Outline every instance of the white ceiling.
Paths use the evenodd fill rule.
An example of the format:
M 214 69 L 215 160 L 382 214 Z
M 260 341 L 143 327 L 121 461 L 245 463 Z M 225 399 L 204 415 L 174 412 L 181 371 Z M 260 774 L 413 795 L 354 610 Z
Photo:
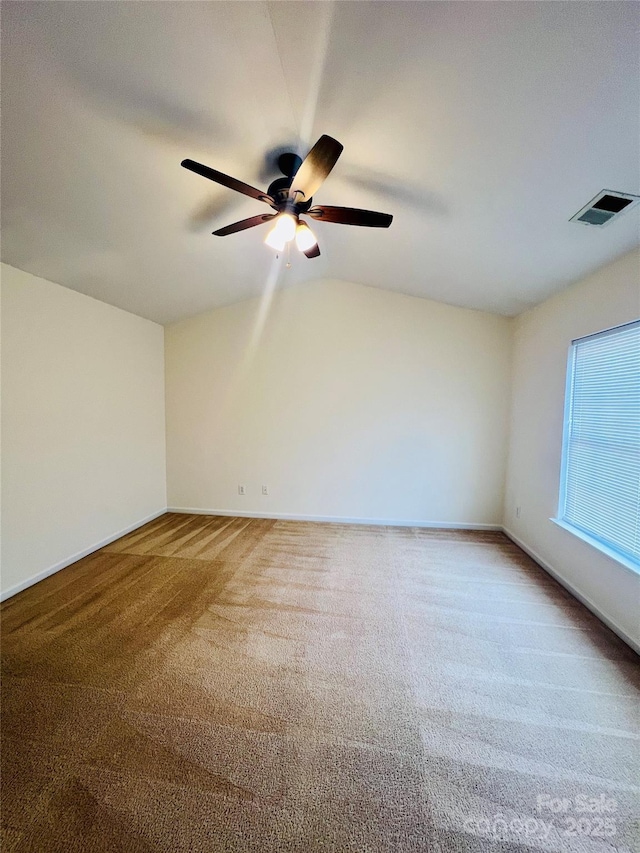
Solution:
M 602 188 L 640 194 L 640 75 L 638 71 L 640 3 L 632 2 L 99 2 L 32 2 L 2 4 L 2 259 L 10 264 L 163 323 L 262 293 L 273 266 L 273 252 L 261 243 L 267 226 L 219 239 L 209 233 L 218 227 L 269 209 L 180 168 L 180 161 L 188 156 L 264 189 L 275 176 L 273 153 L 299 145 L 306 151 L 322 132 L 336 137 L 346 146 L 342 158 L 315 198 L 318 203 L 364 207 L 394 214 L 390 231 L 314 223 L 323 254 L 316 261 L 292 255 L 292 269 L 279 271 L 280 286 L 329 276 L 494 312 L 515 314 L 634 247 L 638 239 L 638 214 L 633 211 L 600 230 L 567 221 Z

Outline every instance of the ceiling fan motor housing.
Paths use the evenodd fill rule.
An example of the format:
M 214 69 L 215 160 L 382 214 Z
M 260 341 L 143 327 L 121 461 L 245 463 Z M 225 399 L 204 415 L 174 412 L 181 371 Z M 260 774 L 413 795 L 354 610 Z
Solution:
M 279 178 L 271 183 L 267 191 L 268 195 L 273 198 L 278 208 L 284 210 L 290 201 L 289 196 L 289 189 L 293 180 L 294 175 L 287 177 Z M 295 205 L 295 213 L 303 212 L 309 209 L 312 203 L 312 198 L 303 202 L 298 200 Z

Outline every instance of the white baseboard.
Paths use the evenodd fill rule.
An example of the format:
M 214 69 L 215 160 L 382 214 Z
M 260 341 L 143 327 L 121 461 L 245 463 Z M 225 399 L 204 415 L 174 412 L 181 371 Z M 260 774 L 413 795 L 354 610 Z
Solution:
M 0 592 L 0 602 L 5 600 L 51 575 L 65 568 L 75 562 L 89 555 L 149 522 L 163 515 L 167 512 L 165 508 L 115 533 L 95 544 L 43 570 L 14 586 Z
M 640 645 L 621 628 L 609 615 L 605 613 L 589 598 L 582 593 L 558 571 L 548 563 L 535 551 L 519 539 L 515 534 L 505 527 L 501 528 L 506 536 L 558 582 L 575 598 L 591 611 L 595 616 L 612 630 L 615 634 L 640 655 Z
M 257 512 L 234 510 L 210 509 L 179 507 L 168 507 L 167 512 L 190 514 L 283 520 L 349 524 L 381 526 L 410 527 L 473 530 L 502 531 L 502 526 L 498 524 L 441 522 L 418 520 L 406 520 L 354 517 L 307 515 L 279 513 Z

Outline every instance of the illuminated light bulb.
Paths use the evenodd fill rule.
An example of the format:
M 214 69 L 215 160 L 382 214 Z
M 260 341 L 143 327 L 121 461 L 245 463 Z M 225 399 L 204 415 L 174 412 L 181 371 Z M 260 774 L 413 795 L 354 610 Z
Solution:
M 264 243 L 277 251 L 283 251 L 285 244 L 293 239 L 296 233 L 296 220 L 291 214 L 283 213 L 276 218 L 275 223 L 265 239 Z
M 298 225 L 295 233 L 296 245 L 301 252 L 305 252 L 311 249 L 317 245 L 317 241 L 311 229 L 306 223 L 301 221 Z

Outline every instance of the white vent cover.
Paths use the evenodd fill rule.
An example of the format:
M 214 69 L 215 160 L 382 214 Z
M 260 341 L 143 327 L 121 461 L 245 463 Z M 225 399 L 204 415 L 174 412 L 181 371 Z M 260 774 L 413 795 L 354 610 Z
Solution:
M 640 200 L 639 196 L 607 190 L 602 190 L 584 207 L 568 220 L 578 222 L 583 224 L 601 227 L 609 223 L 613 218 L 617 218 L 637 204 Z

